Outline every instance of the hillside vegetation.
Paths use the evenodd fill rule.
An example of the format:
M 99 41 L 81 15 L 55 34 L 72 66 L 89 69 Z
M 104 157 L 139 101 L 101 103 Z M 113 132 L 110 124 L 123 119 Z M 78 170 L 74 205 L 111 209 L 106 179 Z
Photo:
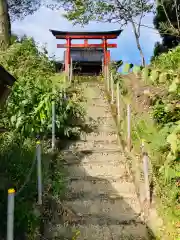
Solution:
M 55 75 L 55 68 L 53 64 L 44 53 L 39 52 L 33 39 L 24 38 L 20 42 L 16 42 L 5 51 L 0 53 L 0 64 L 16 78 L 16 82 L 13 87 L 10 95 L 5 106 L 1 111 L 1 127 L 5 128 L 7 132 L 0 134 L 0 196 L 1 200 L 0 207 L 1 224 L 0 229 L 0 239 L 5 239 L 6 235 L 7 189 L 13 187 L 18 191 L 20 190 L 27 178 L 35 158 L 36 136 L 40 135 L 43 140 L 43 173 L 44 191 L 51 186 L 51 192 L 59 196 L 62 193 L 64 186 L 62 175 L 63 168 L 57 168 L 55 159 L 52 164 L 48 152 L 51 145 L 48 142 L 51 136 L 52 108 L 52 101 L 55 101 L 56 111 L 56 137 L 66 138 L 79 135 L 80 129 L 79 124 L 83 121 L 84 111 L 80 103 L 81 98 L 76 89 L 65 82 L 63 75 Z M 31 177 L 25 187 L 15 198 L 15 234 L 14 239 L 35 239 L 35 235 L 38 234 L 38 230 L 40 225 L 40 216 L 37 212 L 37 188 L 36 165 L 35 163 Z M 51 164 L 56 171 L 49 170 Z
M 150 157 L 151 163 L 153 181 L 155 186 L 155 192 L 160 202 L 159 206 L 161 215 L 165 221 L 170 239 L 177 239 L 179 230 L 180 208 L 180 193 L 179 189 L 180 183 L 180 129 L 180 67 L 180 47 L 178 47 L 173 50 L 156 58 L 150 66 L 151 70 L 144 69 L 138 78 L 131 74 L 126 77 L 120 78 L 121 88 L 124 102 L 130 101 L 132 108 L 132 139 L 133 151 L 140 154 L 141 150 L 140 146 L 143 139 L 145 142 L 145 147 Z M 121 131 L 125 128 L 126 122 L 121 122 Z

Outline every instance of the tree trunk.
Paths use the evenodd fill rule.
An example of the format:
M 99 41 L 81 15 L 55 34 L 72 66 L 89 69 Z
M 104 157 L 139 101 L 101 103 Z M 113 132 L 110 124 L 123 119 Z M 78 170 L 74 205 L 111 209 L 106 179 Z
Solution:
M 11 27 L 10 22 L 10 18 L 8 12 L 8 7 L 7 0 L 0 0 L 0 50 L 6 50 L 10 43 Z
M 140 43 L 139 38 L 140 38 L 137 32 L 136 26 L 135 25 L 133 21 L 131 21 L 131 22 L 133 29 L 134 35 L 135 33 L 136 44 L 140 54 L 141 60 L 141 64 L 144 68 L 145 66 L 146 65 L 144 56 Z

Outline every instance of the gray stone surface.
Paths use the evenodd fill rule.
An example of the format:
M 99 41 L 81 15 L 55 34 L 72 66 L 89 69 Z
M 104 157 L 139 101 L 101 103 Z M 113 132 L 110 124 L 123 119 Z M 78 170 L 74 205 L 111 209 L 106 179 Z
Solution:
M 93 133 L 89 133 L 85 135 L 86 142 L 80 141 L 70 145 L 67 150 L 70 152 L 64 152 L 64 157 L 67 165 L 65 167 L 69 175 L 67 180 L 68 186 L 68 191 L 66 194 L 66 198 L 62 203 L 64 207 L 70 210 L 72 215 L 76 220 L 74 223 L 63 220 L 60 224 L 51 224 L 47 230 L 46 239 L 72 239 L 76 231 L 81 232 L 76 240 L 117 240 L 124 239 L 142 240 L 149 239 L 147 228 L 141 218 L 141 211 L 139 202 L 135 191 L 135 187 L 132 181 L 132 177 L 128 173 L 126 160 L 123 153 L 119 151 L 119 148 L 116 142 L 117 138 L 116 133 L 115 124 L 112 118 L 110 109 L 101 85 L 97 86 L 96 82 L 89 85 L 85 82 L 82 87 L 87 98 L 86 106 L 87 108 L 87 123 L 95 123 L 96 127 Z M 87 155 L 85 152 L 80 154 L 81 150 L 87 150 Z

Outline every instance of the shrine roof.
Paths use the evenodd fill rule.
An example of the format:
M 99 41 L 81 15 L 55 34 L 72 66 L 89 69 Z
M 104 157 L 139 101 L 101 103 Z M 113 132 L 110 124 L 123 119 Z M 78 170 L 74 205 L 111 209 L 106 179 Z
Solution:
M 104 37 L 106 37 L 108 39 L 115 39 L 120 35 L 123 30 L 105 31 L 101 32 L 95 31 L 78 32 L 72 31 L 64 31 L 50 30 L 50 31 L 56 38 L 61 39 L 67 39 L 65 38 L 69 37 L 73 39 L 100 39 Z

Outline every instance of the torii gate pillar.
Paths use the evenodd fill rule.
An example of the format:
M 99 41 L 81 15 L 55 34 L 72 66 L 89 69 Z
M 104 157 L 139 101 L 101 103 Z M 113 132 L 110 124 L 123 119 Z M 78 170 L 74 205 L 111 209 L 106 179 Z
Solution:
M 70 56 L 71 43 L 71 39 L 68 37 L 67 36 L 66 41 L 67 50 L 65 54 L 66 54 L 65 57 L 65 72 L 68 73 L 69 73 L 71 59 Z

